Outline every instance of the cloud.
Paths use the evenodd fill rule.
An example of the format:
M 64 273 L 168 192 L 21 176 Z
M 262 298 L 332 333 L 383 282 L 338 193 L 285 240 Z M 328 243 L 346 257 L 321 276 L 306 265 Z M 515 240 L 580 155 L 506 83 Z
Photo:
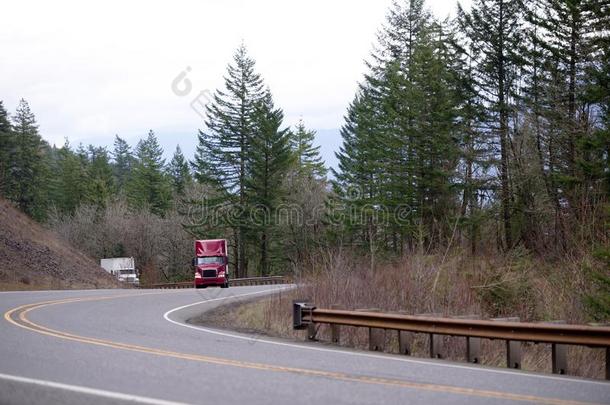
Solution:
M 101 2 L 21 0 L 3 4 L 3 21 L 0 25 L 0 43 L 2 51 L 0 97 L 8 108 L 13 109 L 21 97 L 28 100 L 37 117 L 42 135 L 52 143 L 61 144 L 66 136 L 73 144 L 94 139 L 107 139 L 110 144 L 116 133 L 128 138 L 144 136 L 149 128 L 173 134 L 194 134 L 202 125 L 202 119 L 190 109 L 190 98 L 177 96 L 170 90 L 171 81 L 189 65 L 194 91 L 218 88 L 235 49 L 243 40 L 257 63 L 257 69 L 271 89 L 278 105 L 285 109 L 286 123 L 292 125 L 302 116 L 308 126 L 320 130 L 337 128 L 365 70 L 363 61 L 368 55 L 391 1 L 349 0 L 294 2 L 282 0 L 257 1 L 227 0 L 156 2 L 105 1 Z M 435 1 L 431 6 L 441 11 L 452 8 L 453 1 Z

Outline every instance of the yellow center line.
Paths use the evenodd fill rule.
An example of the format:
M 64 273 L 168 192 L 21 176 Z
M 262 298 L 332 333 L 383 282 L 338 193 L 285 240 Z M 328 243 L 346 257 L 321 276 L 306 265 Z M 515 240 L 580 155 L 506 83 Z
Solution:
M 590 405 L 591 403 L 502 392 L 427 383 L 422 383 L 403 380 L 353 375 L 345 373 L 281 366 L 269 364 L 243 361 L 230 359 L 178 352 L 90 337 L 83 336 L 57 330 L 37 324 L 27 318 L 27 314 L 34 310 L 50 306 L 77 302 L 98 301 L 127 297 L 136 297 L 142 295 L 150 295 L 167 293 L 169 292 L 159 292 L 145 293 L 136 295 L 130 294 L 96 297 L 72 298 L 22 305 L 8 311 L 3 315 L 6 321 L 16 326 L 41 334 L 67 340 L 94 345 L 129 351 L 219 365 L 276 372 L 288 373 L 309 376 L 326 378 L 343 381 L 399 387 L 429 391 L 489 398 L 554 405 Z M 13 315 L 17 315 L 17 320 L 13 319 Z

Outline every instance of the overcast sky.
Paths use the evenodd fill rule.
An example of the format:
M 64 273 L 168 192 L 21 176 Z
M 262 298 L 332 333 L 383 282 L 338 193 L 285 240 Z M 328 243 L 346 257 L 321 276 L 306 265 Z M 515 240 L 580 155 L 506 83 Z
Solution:
M 222 78 L 235 50 L 243 40 L 257 64 L 257 69 L 273 93 L 276 104 L 284 109 L 287 125 L 294 125 L 301 116 L 308 127 L 319 130 L 318 142 L 323 145 L 326 159 L 340 143 L 337 130 L 342 124 L 342 117 L 365 70 L 363 61 L 370 52 L 376 32 L 383 22 L 392 0 L 320 0 L 298 1 L 280 0 L 266 1 L 228 0 L 144 2 L 126 1 L 35 1 L 20 0 L 3 3 L 0 29 L 0 98 L 11 113 L 20 99 L 25 97 L 36 115 L 43 138 L 60 146 L 66 136 L 73 145 L 80 142 L 109 145 L 116 133 L 134 143 L 150 129 L 155 131 L 166 148 L 179 143 L 191 152 L 197 128 L 202 128 L 202 118 L 189 106 L 202 90 L 212 91 L 222 85 Z M 187 95 L 179 96 L 172 91 L 172 81 L 187 68 L 192 90 Z M 437 16 L 444 17 L 455 12 L 456 0 L 437 0 L 427 3 Z

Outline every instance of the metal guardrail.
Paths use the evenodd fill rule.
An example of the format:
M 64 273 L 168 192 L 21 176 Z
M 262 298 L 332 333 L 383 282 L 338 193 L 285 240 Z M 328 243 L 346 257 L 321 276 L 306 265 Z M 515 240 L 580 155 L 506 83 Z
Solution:
M 190 281 L 185 281 L 187 282 L 164 283 L 159 283 L 147 285 L 141 285 L 140 288 L 153 289 L 167 289 L 190 288 L 194 288 L 194 282 Z
M 331 324 L 331 340 L 338 343 L 340 339 L 339 325 L 369 328 L 369 349 L 374 350 L 382 350 L 385 343 L 385 330 L 398 330 L 399 352 L 405 354 L 410 354 L 409 333 L 424 333 L 429 335 L 430 357 L 443 358 L 442 351 L 439 346 L 441 342 L 441 335 L 465 337 L 467 341 L 466 350 L 466 359 L 470 362 L 479 363 L 480 338 L 506 340 L 507 356 L 507 366 L 513 368 L 521 368 L 521 342 L 550 343 L 552 347 L 552 368 L 554 373 L 565 374 L 567 369 L 567 356 L 566 345 L 579 345 L 597 348 L 606 348 L 606 379 L 610 379 L 610 326 L 572 325 L 557 322 L 541 323 L 530 323 L 518 322 L 518 318 L 507 318 L 492 320 L 435 317 L 424 315 L 409 315 L 374 312 L 370 310 L 354 311 L 335 309 L 319 309 L 308 303 L 295 301 L 293 305 L 293 329 L 308 329 L 308 338 L 315 339 L 318 324 Z
M 229 279 L 230 286 L 239 286 L 260 285 L 283 284 L 288 280 L 283 276 L 271 276 L 267 277 L 258 277 Z M 141 288 L 162 289 L 194 288 L 194 281 L 185 281 L 187 282 L 163 283 L 159 283 L 147 285 L 142 285 Z
M 230 285 L 235 286 L 260 285 L 284 284 L 287 282 L 287 278 L 283 276 L 271 276 L 267 277 L 258 277 L 244 278 L 234 279 L 230 280 Z

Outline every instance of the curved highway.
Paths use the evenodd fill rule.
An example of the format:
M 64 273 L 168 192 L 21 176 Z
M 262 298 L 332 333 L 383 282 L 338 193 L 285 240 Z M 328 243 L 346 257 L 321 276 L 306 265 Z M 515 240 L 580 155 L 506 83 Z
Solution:
M 610 403 L 610 383 L 599 381 L 471 366 L 464 364 L 364 352 L 312 343 L 301 343 L 209 329 L 186 324 L 186 320 L 206 310 L 245 298 L 280 292 L 282 285 L 196 290 L 114 290 L 15 292 L 0 293 L 0 309 L 4 315 L 0 326 L 0 404 L 118 404 L 223 403 L 244 405 L 263 404 L 291 404 L 468 403 L 540 403 L 560 405 L 591 403 Z

